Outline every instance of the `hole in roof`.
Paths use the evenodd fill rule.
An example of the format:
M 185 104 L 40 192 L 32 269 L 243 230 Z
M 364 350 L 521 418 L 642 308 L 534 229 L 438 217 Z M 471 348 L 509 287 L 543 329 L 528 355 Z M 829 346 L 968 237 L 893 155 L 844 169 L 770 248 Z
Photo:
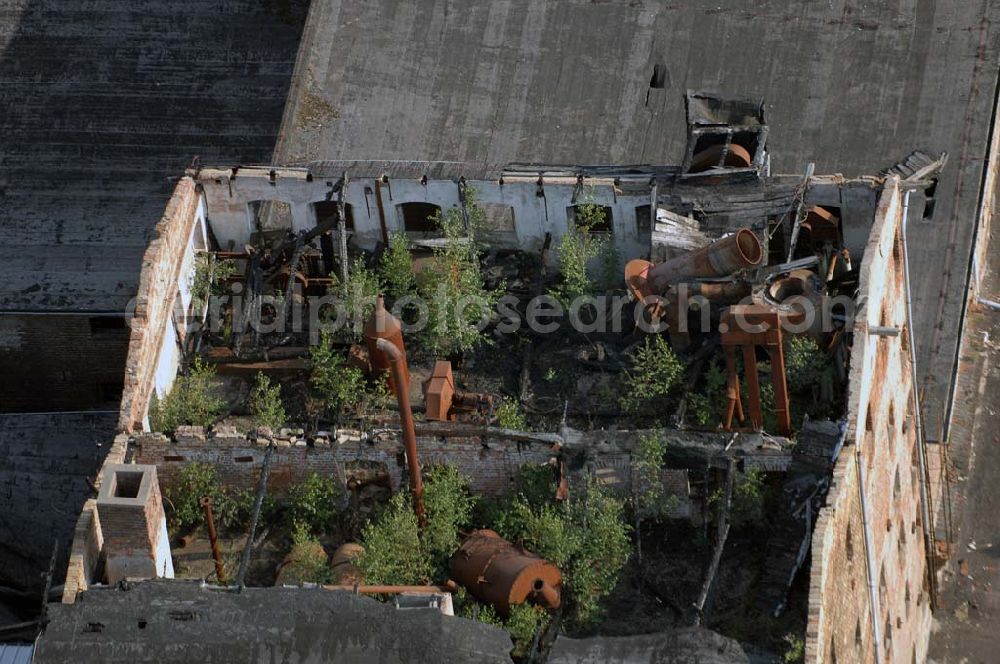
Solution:
M 649 88 L 662 89 L 666 87 L 667 81 L 669 74 L 665 65 L 661 63 L 655 63 L 649 84 Z

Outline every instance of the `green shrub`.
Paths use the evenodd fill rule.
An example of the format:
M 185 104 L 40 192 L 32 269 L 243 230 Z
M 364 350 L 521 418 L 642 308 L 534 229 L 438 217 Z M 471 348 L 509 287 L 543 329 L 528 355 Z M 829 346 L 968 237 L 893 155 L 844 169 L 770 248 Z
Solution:
M 421 545 L 417 520 L 408 495 L 402 492 L 394 495 L 384 510 L 363 528 L 361 538 L 365 550 L 354 562 L 368 584 L 409 585 L 426 583 L 432 579 L 433 569 L 431 560 L 425 553 Z
M 641 518 L 663 519 L 679 504 L 677 498 L 666 494 L 662 478 L 662 471 L 667 445 L 662 431 L 653 431 L 642 434 L 632 455 L 633 479 L 637 486 L 635 497 L 637 503 L 636 508 Z
M 787 648 L 783 656 L 783 662 L 786 664 L 798 664 L 804 661 L 805 655 L 805 644 L 803 638 L 796 634 L 788 633 L 784 638 Z
M 627 371 L 620 401 L 621 408 L 627 412 L 634 413 L 648 412 L 666 406 L 666 400 L 682 381 L 685 367 L 662 335 L 648 336 L 642 345 L 632 352 L 632 368 Z
M 447 576 L 449 559 L 459 546 L 459 530 L 468 527 L 475 501 L 468 491 L 468 481 L 451 465 L 437 465 L 429 468 L 426 472 L 424 498 L 427 522 L 422 539 L 422 546 L 438 576 L 442 577 Z
M 320 542 L 309 535 L 307 531 L 297 529 L 293 534 L 293 545 L 279 572 L 279 582 L 283 584 L 322 583 L 329 583 L 331 579 L 331 572 L 328 562 L 328 557 L 324 548 Z
M 438 213 L 434 220 L 443 230 L 445 246 L 435 250 L 433 259 L 417 280 L 418 292 L 429 305 L 427 323 L 422 334 L 423 343 L 429 351 L 441 357 L 469 351 L 485 340 L 479 329 L 481 322 L 490 318 L 498 298 L 497 292 L 486 289 L 480 269 L 479 256 L 480 249 L 478 232 L 483 226 L 484 213 L 475 203 L 474 193 L 470 189 L 467 200 L 468 228 L 460 208 L 452 208 Z
M 568 307 L 578 297 L 593 295 L 596 286 L 590 275 L 588 267 L 591 261 L 604 251 L 610 251 L 606 255 L 608 262 L 615 259 L 616 250 L 607 250 L 606 246 L 610 242 L 592 233 L 593 228 L 605 222 L 604 208 L 594 203 L 592 194 L 588 194 L 589 200 L 576 206 L 575 219 L 568 222 L 567 232 L 560 238 L 557 250 L 557 257 L 562 280 L 560 285 L 552 291 L 553 295 Z M 604 270 L 606 277 L 609 270 L 605 263 Z
M 217 388 L 216 373 L 214 367 L 202 363 L 197 357 L 186 374 L 178 375 L 169 393 L 160 400 L 151 401 L 149 412 L 150 427 L 153 431 L 172 432 L 180 425 L 195 425 L 209 427 L 219 420 L 226 408 L 226 402 L 212 393 Z
M 754 527 L 762 526 L 765 521 L 765 486 L 763 473 L 757 469 L 751 469 L 745 473 L 737 475 L 733 489 L 730 511 L 730 521 L 735 528 Z M 721 510 L 724 497 L 724 489 L 720 486 L 712 494 L 709 499 L 710 504 Z
M 811 338 L 803 336 L 791 335 L 787 343 L 787 350 L 785 357 L 787 386 L 790 392 L 810 393 L 819 387 L 820 383 L 827 378 L 829 370 L 829 356 L 821 350 L 815 341 Z
M 313 534 L 330 533 L 335 529 L 345 497 L 338 482 L 332 478 L 320 475 L 314 472 L 309 474 L 304 480 L 292 486 L 289 490 L 286 501 L 287 520 L 292 524 L 293 530 Z
M 561 569 L 563 576 L 563 592 L 570 624 L 582 628 L 592 624 L 601 613 L 601 600 L 613 590 L 630 553 L 629 527 L 625 520 L 624 502 L 612 496 L 601 486 L 592 482 L 577 500 L 568 506 L 550 503 L 533 508 L 520 496 L 510 501 L 494 522 L 494 529 L 510 541 L 523 543 L 525 548 L 548 560 Z
M 516 480 L 517 493 L 524 498 L 532 509 L 554 502 L 557 489 L 557 479 L 552 466 L 546 465 L 524 465 L 519 468 Z
M 522 658 L 528 655 L 536 632 L 546 626 L 548 622 L 548 613 L 541 608 L 528 604 L 522 604 L 511 607 L 510 616 L 501 624 L 509 634 L 514 644 L 514 648 L 511 655 L 517 658 Z
M 711 361 L 705 374 L 705 384 L 701 391 L 688 394 L 688 408 L 692 420 L 701 426 L 717 426 L 721 424 L 726 405 L 727 395 L 726 389 L 727 377 L 725 370 L 715 361 Z
M 380 258 L 379 269 L 386 285 L 387 291 L 393 298 L 400 298 L 410 293 L 416 288 L 416 281 L 413 272 L 409 241 L 404 233 L 391 233 L 388 246 Z
M 496 411 L 497 425 L 502 428 L 520 431 L 524 431 L 528 430 L 528 426 L 526 418 L 519 408 L 518 402 L 512 399 L 504 399 Z
M 215 469 L 212 465 L 193 461 L 180 469 L 175 485 L 164 492 L 167 501 L 168 515 L 174 528 L 184 530 L 204 522 L 204 514 L 200 502 L 201 497 L 208 496 L 213 499 L 213 514 L 215 510 L 215 502 L 220 492 L 216 484 Z
M 362 372 L 357 368 L 348 366 L 345 359 L 333 346 L 333 339 L 328 335 L 323 333 L 320 343 L 310 349 L 310 358 L 312 366 L 310 377 L 310 385 L 332 415 L 336 418 L 344 408 L 357 404 L 364 398 L 366 384 Z
M 209 296 L 221 297 L 225 295 L 225 283 L 236 271 L 236 264 L 234 259 L 217 259 L 212 255 L 205 253 L 199 253 L 195 260 L 195 272 L 192 280 L 191 289 L 192 298 L 203 305 L 208 302 Z
M 287 422 L 287 416 L 281 398 L 281 388 L 280 384 L 271 385 L 270 379 L 262 372 L 258 372 L 255 384 L 250 397 L 250 409 L 255 426 L 266 427 L 276 432 Z

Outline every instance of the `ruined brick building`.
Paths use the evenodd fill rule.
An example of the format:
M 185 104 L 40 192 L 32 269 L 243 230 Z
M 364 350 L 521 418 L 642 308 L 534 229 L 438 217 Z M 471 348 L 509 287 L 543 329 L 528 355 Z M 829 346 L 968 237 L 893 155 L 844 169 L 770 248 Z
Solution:
M 5 411 L 85 409 L 117 403 L 117 382 L 124 375 L 118 429 L 137 436 L 129 453 L 127 436 L 103 438 L 108 463 L 135 461 L 157 465 L 161 478 L 169 478 L 171 465 L 201 455 L 234 467 L 234 476 L 254 477 L 262 455 L 240 435 L 142 440 L 151 395 L 168 391 L 183 353 L 184 314 L 192 309 L 188 283 L 195 253 L 207 248 L 238 249 L 249 237 L 262 204 L 272 202 L 263 224 L 294 231 L 306 230 L 330 214 L 337 184 L 345 181 L 349 228 L 360 243 L 377 243 L 384 227 L 418 233 L 429 208 L 455 206 L 460 176 L 477 187 L 491 206 L 497 244 L 533 247 L 567 220 L 581 177 L 611 212 L 611 233 L 626 256 L 643 254 L 657 204 L 698 200 L 663 184 L 690 165 L 689 138 L 681 129 L 683 88 L 740 89 L 762 94 L 768 103 L 767 164 L 754 159 L 756 170 L 795 174 L 812 161 L 819 173 L 846 172 L 851 178 L 816 178 L 814 191 L 843 212 L 846 242 L 861 259 L 862 315 L 855 324 L 846 428 L 829 493 L 812 530 L 807 661 L 925 661 L 929 628 L 936 540 L 947 541 L 947 489 L 939 484 L 948 438 L 949 391 L 958 338 L 947 322 L 962 309 L 973 219 L 987 224 L 991 207 L 981 205 L 982 176 L 996 161 L 989 140 L 997 72 L 990 8 L 922 7 L 899 13 L 877 7 L 752 6 L 734 1 L 710 10 L 646 2 L 623 7 L 577 2 L 532 5 L 526 12 L 505 1 L 456 9 L 443 0 L 420 10 L 390 0 L 362 6 L 314 0 L 304 34 L 272 167 L 239 167 L 238 161 L 268 161 L 270 133 L 265 127 L 256 147 L 199 153 L 207 166 L 160 188 L 160 177 L 177 176 L 193 154 L 178 140 L 144 191 L 121 184 L 135 174 L 128 158 L 95 154 L 79 168 L 77 195 L 51 194 L 23 183 L 49 182 L 66 155 L 31 160 L 32 145 L 60 119 L 20 110 L 10 144 L 15 164 L 3 181 L 0 220 L 20 242 L 7 245 L 11 278 L 2 316 Z M 95 579 L 105 535 L 95 521 L 96 492 L 78 519 L 64 597 L 68 601 Z M 917 147 L 952 155 L 932 187 L 905 191 L 896 179 L 852 179 L 882 171 Z M 767 180 L 765 200 L 777 210 L 793 198 L 802 176 Z M 4 52 L 1 77 L 25 83 L 26 46 L 11 43 Z M 741 215 L 723 205 L 706 211 L 714 233 L 728 231 Z M 325 452 L 288 445 L 288 467 Z M 916 351 L 920 405 L 913 400 L 910 348 Z M 107 240 L 128 243 L 102 270 Z M 511 463 L 510 440 L 495 448 L 497 468 Z M 8 474 L 8 501 L 31 473 Z M 94 201 L 93 224 L 80 223 L 80 201 Z M 902 274 L 903 217 L 910 263 L 921 268 Z M 228 105 L 211 113 L 202 106 L 196 117 L 232 118 Z M 50 544 L 25 553 L 44 568 Z M 24 40 L 40 29 L 29 11 L 23 19 Z M 101 170 L 106 196 L 92 195 L 93 172 Z M 231 89 L 219 94 L 232 108 L 248 108 Z M 53 237 L 26 232 L 39 217 Z M 69 348 L 83 363 L 66 368 Z M 516 445 L 517 455 L 549 454 Z M 469 450 L 483 447 L 477 436 L 468 436 Z M 131 328 L 115 323 L 134 311 Z M 76 474 L 101 479 L 90 466 Z M 371 38 L 359 44 L 354 25 Z M 139 236 L 132 218 L 146 219 Z M 703 46 L 728 35 L 717 49 Z M 23 275 L 41 273 L 37 286 Z M 585 51 L 602 57 L 567 57 Z

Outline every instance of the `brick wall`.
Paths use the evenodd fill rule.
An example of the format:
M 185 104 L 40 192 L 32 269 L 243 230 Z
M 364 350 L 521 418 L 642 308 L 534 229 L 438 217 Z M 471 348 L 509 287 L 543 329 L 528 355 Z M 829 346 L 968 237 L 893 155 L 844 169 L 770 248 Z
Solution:
M 806 647 L 806 662 L 874 662 L 873 615 L 881 630 L 881 650 L 885 662 L 925 661 L 931 619 L 920 495 L 920 486 L 906 332 L 906 312 L 900 242 L 901 198 L 896 179 L 890 179 L 883 192 L 861 268 L 860 291 L 866 300 L 855 322 L 850 372 L 847 442 L 837 462 L 831 490 L 817 520 L 813 541 Z M 899 328 L 904 332 L 896 337 L 874 335 L 868 328 L 875 325 Z M 872 570 L 867 570 L 864 520 L 866 515 L 871 543 Z M 869 578 L 875 585 L 876 602 L 873 613 L 868 588 Z M 863 492 L 869 506 L 865 516 L 860 498 Z
M 215 467 L 220 482 L 227 486 L 253 488 L 257 484 L 267 447 L 266 441 L 253 442 L 231 428 L 221 427 L 209 434 L 199 427 L 182 427 L 175 434 L 175 441 L 161 434 L 145 433 L 137 435 L 135 447 L 135 463 L 157 465 L 160 486 L 165 489 L 175 485 L 181 468 L 192 462 L 209 463 Z M 403 444 L 394 433 L 369 440 L 357 431 L 339 431 L 335 437 L 321 437 L 308 444 L 305 439 L 293 436 L 277 439 L 269 471 L 269 489 L 280 492 L 314 472 L 344 480 L 356 462 L 371 462 L 384 465 L 395 490 L 408 481 Z M 439 463 L 448 463 L 470 478 L 473 493 L 498 496 L 511 488 L 518 469 L 525 464 L 546 464 L 554 453 L 549 445 L 488 440 L 485 444 L 479 437 L 434 437 L 418 437 L 421 464 L 425 467 Z
M 103 554 L 104 538 L 97 515 L 95 499 L 89 499 L 85 504 L 77 520 L 70 552 L 62 598 L 62 603 L 74 603 L 78 593 L 87 590 L 91 583 L 100 582 L 100 577 L 103 567 Z M 100 490 L 103 480 L 105 467 L 110 464 L 119 464 L 124 462 L 128 445 L 128 435 L 121 434 L 116 437 L 100 471 L 95 478 L 95 489 Z
M 104 408 L 109 410 L 116 409 L 122 390 L 125 359 L 129 333 L 124 317 L 91 317 L 84 315 L 44 315 L 15 314 L 0 316 L 0 373 L 4 378 L 0 383 L 0 412 L 47 412 Z
M 160 357 L 168 326 L 173 325 L 172 316 L 181 276 L 181 267 L 190 251 L 192 235 L 196 232 L 201 197 L 193 180 L 185 175 L 178 183 L 154 232 L 153 237 L 144 254 L 125 366 L 124 388 L 120 406 L 119 428 L 126 431 L 141 430 L 155 382 Z

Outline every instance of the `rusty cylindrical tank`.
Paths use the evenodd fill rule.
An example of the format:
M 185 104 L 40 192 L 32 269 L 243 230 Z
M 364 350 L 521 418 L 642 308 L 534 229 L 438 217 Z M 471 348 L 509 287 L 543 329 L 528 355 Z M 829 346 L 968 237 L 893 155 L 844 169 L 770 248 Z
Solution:
M 362 585 L 364 580 L 360 571 L 356 566 L 354 561 L 364 552 L 364 547 L 358 544 L 349 542 L 338 547 L 330 559 L 331 583 L 335 585 Z
M 720 239 L 705 247 L 676 257 L 656 265 L 642 259 L 634 259 L 625 266 L 625 282 L 639 300 L 650 295 L 662 295 L 669 286 L 695 278 L 727 276 L 739 270 L 761 265 L 764 254 L 760 241 L 749 228 L 742 228 L 736 232 Z
M 512 606 L 524 603 L 530 600 L 545 608 L 558 608 L 560 601 L 561 573 L 555 565 L 507 541 L 491 530 L 476 530 L 462 545 L 450 560 L 450 570 L 452 578 L 467 589 L 477 600 L 492 605 L 501 615 L 508 616 Z
M 383 296 L 379 295 L 377 299 L 375 309 L 364 326 L 363 333 L 368 351 L 371 364 L 372 372 L 377 376 L 385 375 L 390 370 L 391 360 L 385 352 L 377 348 L 378 339 L 385 339 L 399 350 L 404 359 L 403 368 L 406 384 L 402 386 L 405 391 L 409 386 L 409 373 L 407 364 L 405 360 L 405 350 L 401 325 L 399 321 L 389 312 L 385 309 Z M 396 382 L 393 375 L 389 372 L 389 386 L 393 394 L 398 394 Z

